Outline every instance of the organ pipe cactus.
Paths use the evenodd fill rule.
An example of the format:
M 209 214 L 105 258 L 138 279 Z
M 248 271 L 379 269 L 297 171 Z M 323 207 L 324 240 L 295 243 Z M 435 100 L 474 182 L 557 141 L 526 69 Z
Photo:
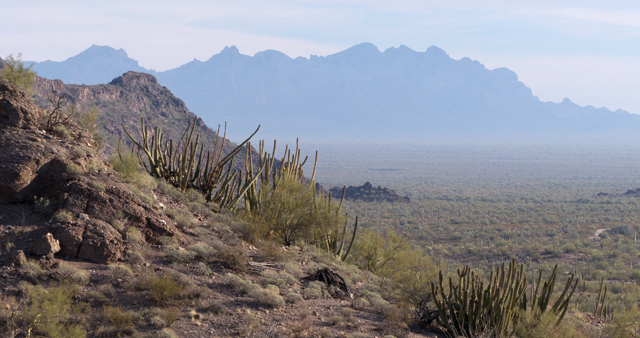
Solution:
M 148 173 L 154 177 L 164 179 L 169 183 L 182 190 L 193 189 L 200 191 L 208 200 L 218 204 L 222 208 L 235 209 L 240 199 L 250 187 L 252 181 L 243 180 L 242 173 L 232 168 L 233 160 L 259 129 L 259 125 L 253 134 L 223 157 L 223 151 L 226 139 L 226 123 L 223 137 L 219 138 L 220 125 L 216 134 L 216 141 L 213 148 L 213 152 L 207 150 L 205 155 L 204 145 L 200 141 L 200 135 L 193 136 L 196 123 L 190 119 L 179 141 L 175 145 L 173 139 L 165 140 L 163 131 L 156 126 L 151 134 L 148 125 L 141 119 L 142 140 L 136 140 L 123 124 L 122 128 L 137 148 L 139 161 Z M 140 152 L 146 155 L 144 160 Z M 263 168 L 259 168 L 257 172 L 261 172 Z
M 569 301 L 578 283 L 577 279 L 573 275 L 568 279 L 564 290 L 550 308 L 549 306 L 557 271 L 557 265 L 553 270 L 552 274 L 540 290 L 541 274 L 532 295 L 531 307 L 527 306 L 527 279 L 524 275 L 524 264 L 517 269 L 513 260 L 505 271 L 504 263 L 493 272 L 486 283 L 466 266 L 463 270 L 458 270 L 458 283 L 454 283 L 453 277 L 449 277 L 448 290 L 444 285 L 442 270 L 439 274 L 438 284 L 431 282 L 431 290 L 438 312 L 438 321 L 451 336 L 475 337 L 483 333 L 488 334 L 492 337 L 509 337 L 513 335 L 522 311 L 534 311 L 535 316 L 539 316 L 547 310 L 551 311 L 558 317 L 557 324 L 562 320 L 567 310 Z M 576 282 L 571 286 L 574 278 Z
M 601 277 L 601 281 L 598 294 L 596 300 L 596 304 L 594 312 L 594 315 L 599 317 L 606 318 L 608 314 L 606 305 L 604 304 L 606 295 L 607 293 L 607 287 L 604 283 L 604 279 L 602 278 Z

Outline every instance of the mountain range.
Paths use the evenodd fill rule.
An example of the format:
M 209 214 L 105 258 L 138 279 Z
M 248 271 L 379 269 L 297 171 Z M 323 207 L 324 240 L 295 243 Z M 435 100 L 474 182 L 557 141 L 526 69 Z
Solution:
M 123 51 L 104 46 L 94 46 L 76 56 L 61 62 L 44 61 L 33 65 L 41 77 L 61 79 L 64 83 L 89 84 L 106 83 L 128 71 L 144 72 L 154 75 L 160 84 L 166 87 L 210 126 L 228 121 L 230 139 L 241 140 L 261 125 L 260 138 L 290 141 L 298 137 L 307 142 L 363 142 L 367 143 L 422 142 L 458 143 L 497 142 L 565 142 L 572 143 L 637 142 L 640 128 L 640 116 L 621 110 L 579 106 L 566 99 L 562 103 L 541 102 L 524 83 L 518 80 L 517 74 L 506 68 L 488 69 L 479 62 L 466 57 L 456 61 L 440 48 L 432 46 L 422 53 L 403 46 L 380 51 L 373 44 L 363 43 L 332 55 L 291 58 L 280 52 L 271 49 L 251 56 L 241 54 L 236 47 L 228 47 L 205 61 L 194 60 L 177 68 L 161 72 L 145 69 Z

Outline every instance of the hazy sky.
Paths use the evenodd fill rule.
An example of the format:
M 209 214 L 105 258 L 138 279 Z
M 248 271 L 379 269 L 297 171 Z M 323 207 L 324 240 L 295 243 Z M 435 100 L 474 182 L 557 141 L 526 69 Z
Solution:
M 145 0 L 77 1 L 3 1 L 0 13 L 0 56 L 22 52 L 25 60 L 41 61 L 48 60 L 60 61 L 77 54 L 94 44 L 122 48 L 143 67 L 164 70 L 174 68 L 194 59 L 206 60 L 228 45 L 236 45 L 241 53 L 251 55 L 266 49 L 280 50 L 290 56 L 328 55 L 362 42 L 371 42 L 382 50 L 403 44 L 422 52 L 434 44 L 456 59 L 467 56 L 484 64 L 487 68 L 508 67 L 542 100 L 560 102 L 565 96 L 581 105 L 605 106 L 613 110 L 620 108 L 640 115 L 640 1 L 568 1 L 562 0 L 512 1 L 441 1 L 318 0 L 280 1 Z

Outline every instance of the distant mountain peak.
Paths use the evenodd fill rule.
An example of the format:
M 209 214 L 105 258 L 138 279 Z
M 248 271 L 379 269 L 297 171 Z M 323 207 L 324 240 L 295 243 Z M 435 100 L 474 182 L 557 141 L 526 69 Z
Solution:
M 234 45 L 231 46 L 225 46 L 225 47 L 220 53 L 220 54 L 227 55 L 236 55 L 240 54 L 238 48 Z
M 436 46 L 431 45 L 426 51 L 426 54 L 429 56 L 435 57 L 446 58 L 450 58 L 450 56 L 442 49 Z
M 112 47 L 108 46 L 102 46 L 93 44 L 92 46 L 87 49 L 76 56 L 85 55 L 89 55 L 96 56 L 94 55 L 109 56 L 115 56 L 125 58 L 129 58 L 125 50 L 121 48 L 120 49 L 116 49 Z
M 371 43 L 361 43 L 345 50 L 346 51 L 344 52 L 349 51 L 355 54 L 355 53 L 362 54 L 379 54 L 381 53 L 377 46 Z

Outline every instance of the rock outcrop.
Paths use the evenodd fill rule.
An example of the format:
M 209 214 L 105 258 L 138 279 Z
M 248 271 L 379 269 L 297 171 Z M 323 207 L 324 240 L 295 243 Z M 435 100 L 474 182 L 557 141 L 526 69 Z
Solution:
M 392 202 L 409 203 L 410 201 L 409 197 L 404 197 L 400 196 L 393 190 L 386 188 L 380 187 L 374 188 L 370 182 L 367 182 L 360 187 L 350 186 L 345 189 L 345 199 L 369 202 Z M 340 198 L 342 195 L 342 188 L 334 187 L 329 190 L 334 198 Z
M 46 256 L 55 254 L 61 250 L 59 241 L 56 239 L 54 237 L 51 233 L 47 233 L 46 235 L 40 238 L 33 243 L 31 247 L 31 254 L 39 256 Z
M 0 84 L 0 163 L 0 204 L 13 203 L 33 203 L 35 199 L 44 199 L 58 206 L 58 211 L 70 216 L 63 220 L 50 222 L 51 234 L 45 236 L 46 243 L 35 242 L 31 249 L 33 254 L 46 255 L 59 251 L 59 255 L 105 263 L 117 261 L 121 258 L 124 248 L 122 235 L 110 224 L 120 217 L 128 220 L 126 225 L 138 228 L 147 240 L 153 241 L 160 236 L 175 236 L 180 234 L 172 220 L 162 213 L 143 201 L 118 179 L 118 175 L 106 167 L 96 152 L 93 137 L 85 130 L 72 122 L 64 125 L 65 133 L 61 136 L 42 130 L 43 123 L 48 117 L 49 111 L 36 106 L 24 92 L 12 85 Z

